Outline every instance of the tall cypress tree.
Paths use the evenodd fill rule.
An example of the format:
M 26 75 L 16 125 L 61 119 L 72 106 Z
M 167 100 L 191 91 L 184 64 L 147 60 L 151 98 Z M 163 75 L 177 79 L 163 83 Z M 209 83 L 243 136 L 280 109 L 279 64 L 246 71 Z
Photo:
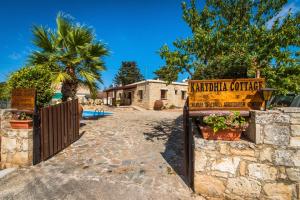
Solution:
M 136 62 L 132 61 L 123 61 L 121 66 L 119 70 L 114 79 L 114 83 L 118 85 L 125 85 L 140 81 L 144 80 L 144 77 L 137 66 Z

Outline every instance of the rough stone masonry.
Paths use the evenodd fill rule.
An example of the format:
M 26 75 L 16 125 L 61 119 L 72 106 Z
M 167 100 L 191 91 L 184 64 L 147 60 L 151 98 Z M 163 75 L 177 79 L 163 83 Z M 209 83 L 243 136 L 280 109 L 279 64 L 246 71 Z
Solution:
M 273 111 L 251 111 L 250 126 L 246 136 L 252 141 L 244 140 L 231 142 L 227 141 L 211 141 L 205 140 L 200 137 L 199 132 L 195 131 L 194 141 L 195 143 L 195 162 L 194 185 L 195 192 L 208 199 L 262 199 L 291 200 L 300 199 L 300 108 L 281 108 Z
M 32 165 L 33 151 L 33 129 L 13 129 L 10 127 L 9 120 L 11 116 L 10 112 L 6 112 L 6 110 L 0 110 L 0 133 L 1 141 L 0 152 L 1 160 L 0 165 L 0 169 L 8 168 L 10 167 L 27 166 Z

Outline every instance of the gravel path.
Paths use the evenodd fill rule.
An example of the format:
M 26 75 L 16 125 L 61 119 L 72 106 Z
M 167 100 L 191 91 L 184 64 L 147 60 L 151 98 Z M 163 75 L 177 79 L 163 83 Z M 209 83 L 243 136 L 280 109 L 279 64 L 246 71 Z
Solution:
M 135 111 L 117 111 L 112 116 L 108 116 L 97 120 L 83 121 L 86 125 L 79 130 L 84 133 L 83 136 L 69 147 L 47 161 L 32 167 L 23 169 L 16 170 L 5 178 L 0 179 L 0 199 L 83 199 L 124 200 L 128 199 L 133 200 L 154 199 L 172 200 L 181 199 L 193 199 L 191 192 L 181 177 L 182 171 L 182 120 L 180 112 L 161 112 L 149 111 L 145 112 Z

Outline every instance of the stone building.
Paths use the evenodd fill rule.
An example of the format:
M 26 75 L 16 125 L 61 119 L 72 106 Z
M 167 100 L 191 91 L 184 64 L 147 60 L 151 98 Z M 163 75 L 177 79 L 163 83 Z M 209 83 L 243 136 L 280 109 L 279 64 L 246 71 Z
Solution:
M 80 103 L 83 103 L 87 101 L 87 99 L 91 97 L 90 91 L 88 87 L 87 86 L 79 85 L 77 89 L 77 91 L 76 95 L 79 100 Z M 54 87 L 55 93 L 53 97 L 51 102 L 54 103 L 60 102 L 62 97 L 61 88 L 62 87 L 60 83 L 59 85 L 58 85 Z
M 111 105 L 116 102 L 120 102 L 120 105 L 131 105 L 138 106 L 142 107 L 146 109 L 153 109 L 154 103 L 157 100 L 162 100 L 165 107 L 179 107 L 177 108 L 183 107 L 187 97 L 188 84 L 183 82 L 172 82 L 170 85 L 165 82 L 160 80 L 146 80 L 144 81 L 138 82 L 128 85 L 110 88 L 104 91 L 107 98 L 112 93 L 113 100 Z

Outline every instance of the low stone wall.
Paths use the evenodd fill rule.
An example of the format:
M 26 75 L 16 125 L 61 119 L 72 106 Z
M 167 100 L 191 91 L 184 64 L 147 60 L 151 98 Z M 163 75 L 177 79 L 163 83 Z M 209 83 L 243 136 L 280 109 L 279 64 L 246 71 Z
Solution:
M 234 142 L 218 141 L 210 141 L 202 139 L 197 131 L 194 136 L 195 148 L 195 161 L 194 188 L 195 192 L 208 199 L 278 199 L 282 200 L 295 199 L 300 199 L 300 144 L 299 140 L 300 132 L 300 109 L 294 108 L 287 108 L 268 112 L 258 111 L 251 112 L 250 126 L 247 135 L 252 141 L 243 140 Z
M 10 117 L 10 113 L 4 110 L 0 110 L 0 132 L 1 142 L 0 151 L 1 156 L 0 169 L 7 168 L 11 167 L 26 166 L 32 165 L 33 153 L 33 129 L 11 129 L 9 122 Z

